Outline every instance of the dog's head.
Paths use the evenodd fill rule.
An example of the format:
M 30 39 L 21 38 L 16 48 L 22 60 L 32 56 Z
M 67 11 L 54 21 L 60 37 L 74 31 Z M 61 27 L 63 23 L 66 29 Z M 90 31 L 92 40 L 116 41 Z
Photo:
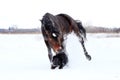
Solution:
M 54 68 L 59 66 L 59 69 L 61 69 L 67 64 L 68 60 L 67 55 L 63 52 L 58 54 L 54 56 L 53 55 L 52 65 Z
M 59 56 L 53 56 L 53 60 L 52 61 L 53 65 L 57 66 L 61 65 L 61 60 Z

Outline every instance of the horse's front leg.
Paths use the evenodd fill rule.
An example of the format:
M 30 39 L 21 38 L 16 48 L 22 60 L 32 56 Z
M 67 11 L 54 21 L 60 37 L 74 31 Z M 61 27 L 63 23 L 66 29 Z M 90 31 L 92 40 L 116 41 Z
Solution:
M 80 42 L 83 48 L 84 52 L 85 55 L 88 60 L 91 60 L 91 57 L 88 53 L 85 47 L 83 38 L 81 36 Z
M 50 61 L 51 63 L 52 61 L 53 55 L 51 49 L 50 45 L 49 45 L 48 41 L 45 40 L 45 43 L 47 47 L 48 51 L 48 57 Z

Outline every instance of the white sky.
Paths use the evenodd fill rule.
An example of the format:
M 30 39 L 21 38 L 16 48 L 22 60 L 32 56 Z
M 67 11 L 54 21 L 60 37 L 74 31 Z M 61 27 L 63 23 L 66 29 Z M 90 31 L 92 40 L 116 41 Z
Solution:
M 41 19 L 43 15 L 47 12 L 49 12 L 53 14 L 65 13 L 70 15 L 71 16 L 75 19 L 78 19 L 82 21 L 84 25 L 93 25 L 97 26 L 114 27 L 120 27 L 120 1 L 118 0 L 0 0 L 0 28 L 7 28 L 12 25 L 17 25 L 19 29 L 20 28 L 35 28 L 40 27 L 40 24 L 39 19 Z

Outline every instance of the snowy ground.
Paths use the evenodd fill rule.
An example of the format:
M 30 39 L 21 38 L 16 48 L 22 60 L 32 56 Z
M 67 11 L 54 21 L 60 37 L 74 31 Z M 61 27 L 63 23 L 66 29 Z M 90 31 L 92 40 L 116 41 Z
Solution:
M 20 35 L 18 34 L 14 35 L 0 34 L 0 80 L 120 80 L 120 38 L 118 37 L 107 38 L 103 37 L 96 37 L 96 35 L 94 35 L 88 34 L 86 43 L 85 44 L 87 49 L 89 53 L 92 57 L 92 60 L 88 62 L 83 53 L 82 48 L 76 37 L 73 36 L 73 34 L 68 36 L 67 45 L 67 50 L 69 59 L 69 63 L 65 68 L 61 70 L 57 69 L 53 70 L 50 69 L 50 64 L 47 56 L 47 52 L 46 47 L 43 40 L 42 36 L 40 34 L 36 34 Z

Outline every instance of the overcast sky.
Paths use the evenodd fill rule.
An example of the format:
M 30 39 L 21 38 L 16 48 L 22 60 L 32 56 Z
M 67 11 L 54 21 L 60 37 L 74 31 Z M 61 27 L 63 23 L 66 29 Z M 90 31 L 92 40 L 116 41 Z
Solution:
M 97 26 L 114 27 L 120 27 L 120 1 L 118 0 L 0 0 L 0 28 L 8 28 L 9 26 L 16 25 L 19 27 L 17 28 L 35 28 L 40 27 L 40 24 L 39 19 L 41 19 L 43 15 L 47 12 L 49 12 L 55 15 L 60 13 L 64 13 L 68 14 L 74 18 L 82 21 L 84 25 L 93 25 Z

